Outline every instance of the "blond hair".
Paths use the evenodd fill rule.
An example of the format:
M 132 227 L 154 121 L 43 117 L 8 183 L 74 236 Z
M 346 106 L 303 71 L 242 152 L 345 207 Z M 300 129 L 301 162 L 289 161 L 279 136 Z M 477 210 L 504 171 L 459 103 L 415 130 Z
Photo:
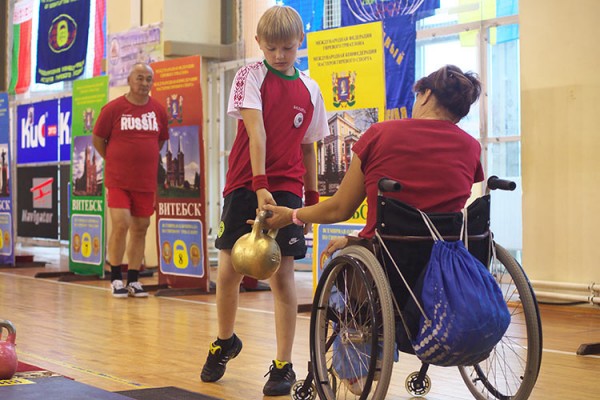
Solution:
M 258 23 L 256 34 L 258 39 L 266 42 L 277 43 L 303 38 L 304 31 L 302 19 L 296 10 L 289 6 L 283 6 L 277 5 L 268 9 L 261 17 Z

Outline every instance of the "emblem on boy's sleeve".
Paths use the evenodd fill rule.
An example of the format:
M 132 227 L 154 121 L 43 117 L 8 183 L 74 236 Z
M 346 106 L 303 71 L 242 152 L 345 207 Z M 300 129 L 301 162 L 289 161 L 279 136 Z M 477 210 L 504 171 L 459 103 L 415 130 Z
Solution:
M 350 107 L 354 106 L 356 102 L 355 93 L 356 72 L 352 71 L 345 71 L 337 73 L 333 73 L 332 76 L 333 104 L 336 108 L 343 107 Z
M 302 124 L 304 119 L 304 117 L 303 113 L 299 112 L 298 112 L 294 118 L 294 126 L 295 128 L 299 128 Z

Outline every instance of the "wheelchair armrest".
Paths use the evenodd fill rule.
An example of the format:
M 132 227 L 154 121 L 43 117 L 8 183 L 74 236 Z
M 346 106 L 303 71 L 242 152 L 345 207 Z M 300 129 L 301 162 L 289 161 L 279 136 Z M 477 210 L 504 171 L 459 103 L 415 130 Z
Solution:
M 389 178 L 381 178 L 378 182 L 378 188 L 381 193 L 386 192 L 397 192 L 401 190 L 402 186 L 399 182 L 396 181 Z

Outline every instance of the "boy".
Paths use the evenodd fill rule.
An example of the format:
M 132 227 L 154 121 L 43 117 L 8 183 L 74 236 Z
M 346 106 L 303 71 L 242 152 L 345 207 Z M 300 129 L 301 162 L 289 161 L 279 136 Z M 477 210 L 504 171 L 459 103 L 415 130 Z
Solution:
M 216 289 L 218 320 L 218 338 L 211 346 L 200 378 L 205 382 L 215 382 L 223 376 L 227 362 L 238 355 L 242 348 L 242 342 L 233 332 L 239 297 L 239 287 L 243 277 L 234 270 L 231 263 L 231 250 L 236 240 L 252 228 L 246 221 L 255 219 L 257 211 L 267 204 L 301 207 L 303 188 L 305 205 L 316 204 L 320 198 L 317 191 L 315 142 L 322 139 L 328 132 L 327 117 L 318 84 L 294 67 L 298 49 L 304 39 L 303 23 L 297 12 L 289 6 L 274 6 L 267 10 L 258 22 L 256 38 L 265 60 L 242 67 L 236 74 L 229 99 L 228 114 L 238 119 L 238 132 L 232 148 L 224 191 L 224 206 L 216 246 L 219 250 L 219 265 Z M 269 279 L 275 305 L 275 326 L 277 342 L 277 353 L 268 373 L 269 378 L 262 390 L 266 396 L 288 395 L 295 380 L 291 359 L 296 322 L 297 300 L 294 277 L 294 260 L 305 257 L 304 228 L 294 225 L 280 230 L 276 238 L 282 253 L 281 268 Z

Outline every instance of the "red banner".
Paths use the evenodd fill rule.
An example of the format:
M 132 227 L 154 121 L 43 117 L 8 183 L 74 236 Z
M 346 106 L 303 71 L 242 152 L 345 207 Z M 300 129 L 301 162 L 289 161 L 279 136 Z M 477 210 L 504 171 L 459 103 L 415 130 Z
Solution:
M 18 2 L 15 5 L 13 19 L 13 46 L 12 55 L 11 78 L 9 92 L 13 94 L 15 93 L 20 94 L 28 91 L 31 81 L 31 53 L 32 31 L 33 2 L 30 0 Z
M 159 256 L 159 285 L 167 284 L 171 288 L 197 288 L 209 292 L 209 276 L 207 247 L 204 158 L 203 135 L 202 95 L 200 84 L 200 56 L 189 57 L 153 63 L 152 67 L 155 73 L 152 97 L 165 105 L 169 119 L 170 140 L 162 147 L 159 164 L 156 219 L 157 223 L 157 244 Z

